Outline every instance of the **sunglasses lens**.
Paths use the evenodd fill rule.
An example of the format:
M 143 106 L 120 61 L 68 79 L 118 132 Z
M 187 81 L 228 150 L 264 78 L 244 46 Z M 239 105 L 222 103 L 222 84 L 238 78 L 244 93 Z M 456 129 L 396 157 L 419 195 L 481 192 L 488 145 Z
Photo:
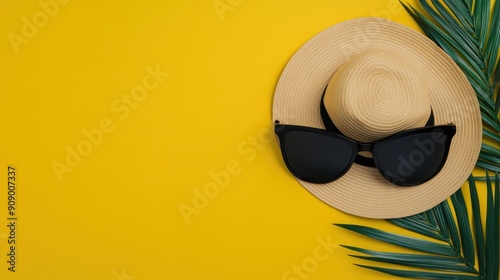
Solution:
M 403 186 L 412 186 L 424 183 L 432 178 L 440 171 L 446 160 L 452 135 L 448 135 L 438 128 L 433 131 L 423 132 L 404 136 L 397 139 L 382 142 L 378 143 L 374 149 L 374 155 L 377 159 L 377 166 L 385 178 L 395 184 Z
M 308 131 L 289 131 L 284 135 L 283 155 L 288 168 L 299 179 L 313 183 L 326 183 L 336 179 L 347 171 L 354 157 L 354 149 L 346 140 Z

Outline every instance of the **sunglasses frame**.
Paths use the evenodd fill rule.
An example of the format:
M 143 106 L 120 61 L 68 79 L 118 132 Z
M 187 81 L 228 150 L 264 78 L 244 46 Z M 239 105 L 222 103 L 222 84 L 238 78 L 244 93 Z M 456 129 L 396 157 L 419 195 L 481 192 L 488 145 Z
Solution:
M 444 165 L 447 159 L 453 136 L 456 134 L 456 126 L 453 124 L 433 126 L 410 129 L 400 132 L 370 143 L 364 143 L 356 141 L 345 136 L 328 130 L 296 125 L 290 125 L 280 124 L 278 120 L 275 123 L 275 133 L 277 136 L 283 159 L 289 171 L 297 178 L 301 180 L 313 183 L 320 184 L 328 183 L 336 180 L 344 175 L 351 168 L 358 153 L 364 151 L 369 152 L 372 154 L 375 166 L 383 177 L 394 184 L 401 186 L 413 186 L 421 184 L 430 180 L 440 172 Z M 437 131 L 441 132 L 446 135 L 445 144 L 446 146 L 442 160 L 439 167 L 432 176 L 421 182 L 411 183 L 400 182 L 396 183 L 393 178 L 388 177 L 388 174 L 380 168 L 379 157 L 376 150 L 377 145 L 384 142 L 396 140 L 400 138 L 419 133 L 435 132 Z M 286 134 L 292 131 L 300 131 L 313 133 L 344 140 L 345 143 L 352 147 L 353 151 L 349 163 L 343 171 L 336 177 L 330 180 L 324 181 L 312 180 L 309 178 L 305 178 L 301 175 L 296 173 L 289 161 L 286 151 Z

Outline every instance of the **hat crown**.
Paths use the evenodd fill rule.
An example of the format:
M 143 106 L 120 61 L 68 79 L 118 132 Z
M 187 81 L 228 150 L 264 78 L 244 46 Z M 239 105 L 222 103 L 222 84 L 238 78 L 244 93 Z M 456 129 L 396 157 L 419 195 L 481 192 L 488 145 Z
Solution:
M 424 126 L 430 117 L 431 109 L 428 88 L 425 81 L 404 58 L 388 52 L 375 49 L 358 54 L 343 64 L 334 74 L 329 83 L 324 99 L 324 104 L 331 119 L 343 134 L 360 142 L 370 142 L 378 140 L 403 130 Z

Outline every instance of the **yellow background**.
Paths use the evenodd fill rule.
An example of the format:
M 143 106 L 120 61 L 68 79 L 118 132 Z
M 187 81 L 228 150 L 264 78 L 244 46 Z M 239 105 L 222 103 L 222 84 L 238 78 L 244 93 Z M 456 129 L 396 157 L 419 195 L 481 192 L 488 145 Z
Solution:
M 6 190 L 0 192 L 0 279 L 221 279 L 302 279 L 286 272 L 314 258 L 321 239 L 335 244 L 307 275 L 308 279 L 387 279 L 392 277 L 357 268 L 341 244 L 378 249 L 395 249 L 335 227 L 331 223 L 354 223 L 398 231 L 386 222 L 353 217 L 325 205 L 304 190 L 286 170 L 275 142 L 264 137 L 271 127 L 271 107 L 274 87 L 287 61 L 298 48 L 312 36 L 333 24 L 356 17 L 378 15 L 417 28 L 396 0 L 373 1 L 299 0 L 265 1 L 261 0 L 135 1 L 89 1 L 71 0 L 57 6 L 45 21 L 39 1 L 0 1 L 0 79 L 2 87 L 0 97 L 0 186 L 6 186 L 8 164 L 17 167 L 17 273 L 7 272 Z M 76 149 L 86 138 L 82 131 L 95 131 L 103 120 L 111 121 L 114 131 L 103 134 L 102 142 L 92 146 L 92 151 L 59 180 L 53 166 L 55 161 L 66 165 L 67 149 Z M 111 107 L 117 104 L 148 76 L 148 67 L 170 73 L 126 116 Z M 228 164 L 238 165 L 228 184 L 206 201 L 204 206 L 186 220 L 178 207 L 192 206 L 196 193 L 215 180 L 209 174 L 224 172 Z M 12 34 L 22 37 L 25 20 L 40 25 L 21 42 L 13 43 Z

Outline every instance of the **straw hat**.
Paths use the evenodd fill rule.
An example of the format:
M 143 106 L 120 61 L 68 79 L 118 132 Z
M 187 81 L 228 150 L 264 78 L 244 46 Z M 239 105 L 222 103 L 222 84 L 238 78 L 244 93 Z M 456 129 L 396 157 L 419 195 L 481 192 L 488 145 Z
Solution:
M 285 68 L 276 87 L 273 105 L 273 121 L 278 120 L 282 124 L 291 124 L 324 129 L 320 111 L 321 98 L 325 89 L 324 104 L 331 119 L 340 131 L 348 137 L 361 142 L 371 142 L 404 130 L 425 126 L 432 112 L 436 125 L 454 123 L 458 130 L 452 142 L 446 163 L 442 169 L 433 179 L 415 187 L 403 187 L 392 184 L 382 177 L 376 168 L 362 166 L 355 163 L 347 173 L 335 181 L 325 184 L 315 184 L 298 180 L 300 184 L 316 197 L 335 208 L 354 215 L 373 218 L 394 218 L 418 214 L 435 206 L 457 191 L 467 179 L 474 167 L 481 147 L 482 127 L 479 105 L 475 93 L 464 75 L 450 57 L 425 36 L 407 27 L 384 19 L 368 17 L 346 21 L 326 29 L 305 43 L 292 57 Z

